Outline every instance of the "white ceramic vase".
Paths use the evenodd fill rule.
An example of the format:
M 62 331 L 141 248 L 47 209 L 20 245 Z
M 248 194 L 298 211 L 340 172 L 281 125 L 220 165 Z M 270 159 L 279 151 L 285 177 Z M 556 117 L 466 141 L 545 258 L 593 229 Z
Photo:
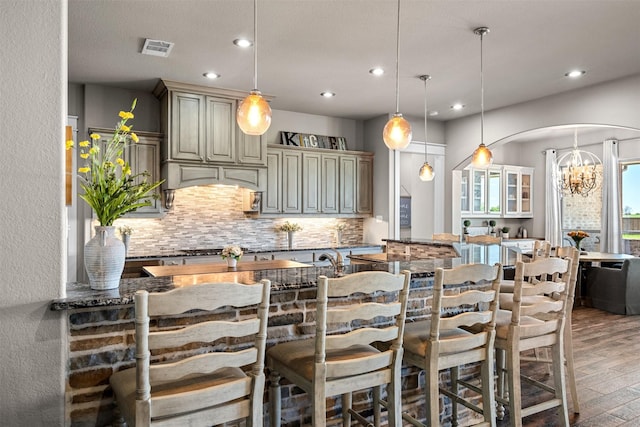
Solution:
M 128 252 L 130 241 L 130 235 L 128 234 L 124 234 L 122 235 L 122 239 L 125 249 L 125 257 Z
M 115 237 L 115 226 L 95 226 L 95 236 L 85 244 L 84 253 L 84 260 L 85 268 L 88 274 L 91 288 L 97 290 L 102 290 L 115 289 L 119 287 L 120 279 L 124 268 L 125 258 L 125 245 L 121 240 Z
M 294 237 L 294 233 L 293 231 L 289 231 L 288 234 L 288 248 L 290 251 L 293 247 Z
M 227 264 L 229 268 L 236 268 L 237 266 L 237 259 L 236 259 L 232 257 L 227 257 L 226 260 L 227 260 Z

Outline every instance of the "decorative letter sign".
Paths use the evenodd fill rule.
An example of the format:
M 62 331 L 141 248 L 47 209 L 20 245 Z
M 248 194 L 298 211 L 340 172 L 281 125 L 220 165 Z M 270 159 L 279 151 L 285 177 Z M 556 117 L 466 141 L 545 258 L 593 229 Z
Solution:
M 347 143 L 345 137 L 335 137 L 318 135 L 281 131 L 281 144 L 283 145 L 307 148 L 320 148 L 338 150 L 347 150 Z

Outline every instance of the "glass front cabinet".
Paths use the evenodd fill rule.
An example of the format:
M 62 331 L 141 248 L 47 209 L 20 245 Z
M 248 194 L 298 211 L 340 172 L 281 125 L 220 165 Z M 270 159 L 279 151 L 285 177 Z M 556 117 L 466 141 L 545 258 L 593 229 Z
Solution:
M 533 213 L 532 193 L 533 181 L 533 168 L 510 166 L 504 166 L 505 185 L 504 190 L 505 208 L 504 217 L 532 217 Z
M 531 217 L 533 213 L 532 193 L 533 177 L 533 168 L 503 165 L 495 165 L 487 169 L 474 169 L 470 167 L 462 170 L 461 181 L 461 212 L 467 216 L 471 216 L 487 218 L 494 217 Z

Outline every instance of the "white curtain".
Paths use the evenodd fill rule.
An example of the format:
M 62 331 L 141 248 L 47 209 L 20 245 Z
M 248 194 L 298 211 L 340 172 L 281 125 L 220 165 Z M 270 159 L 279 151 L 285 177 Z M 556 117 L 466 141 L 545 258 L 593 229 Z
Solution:
M 601 252 L 617 253 L 621 252 L 622 244 L 621 221 L 621 212 L 620 177 L 618 169 L 618 142 L 615 140 L 605 140 L 603 146 L 603 165 L 602 188 L 602 206 L 601 225 L 600 248 Z
M 556 187 L 554 180 L 556 176 L 557 159 L 555 149 L 545 149 L 546 163 L 545 201 L 545 239 L 550 242 L 552 247 L 562 246 L 562 233 L 560 203 L 560 193 Z

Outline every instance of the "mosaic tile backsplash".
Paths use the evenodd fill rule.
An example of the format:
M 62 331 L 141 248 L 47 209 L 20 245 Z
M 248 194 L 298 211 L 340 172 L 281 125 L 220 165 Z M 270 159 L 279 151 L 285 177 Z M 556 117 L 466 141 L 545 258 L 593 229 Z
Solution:
M 298 223 L 304 230 L 295 233 L 295 248 L 333 247 L 337 245 L 336 225 L 345 223 L 345 228 L 341 233 L 341 246 L 354 245 L 363 243 L 363 218 L 331 218 L 317 217 L 307 218 L 299 217 L 277 218 L 243 213 L 243 189 L 230 186 L 199 186 L 175 190 L 174 207 L 161 218 L 121 218 L 114 223 L 116 227 L 126 225 L 133 228 L 128 255 L 185 249 L 219 248 L 232 244 L 239 245 L 250 250 L 284 250 L 288 248 L 287 233 L 275 230 L 286 221 Z

